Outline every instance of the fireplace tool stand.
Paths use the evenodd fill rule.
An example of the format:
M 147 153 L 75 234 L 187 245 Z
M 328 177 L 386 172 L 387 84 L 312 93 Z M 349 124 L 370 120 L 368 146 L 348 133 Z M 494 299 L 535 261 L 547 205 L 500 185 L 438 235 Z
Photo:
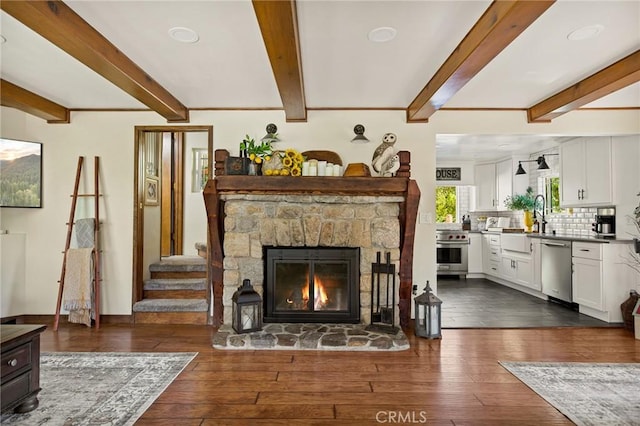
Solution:
M 395 325 L 396 283 L 395 265 L 391 263 L 391 256 L 388 251 L 385 255 L 386 259 L 385 264 L 381 263 L 381 252 L 377 252 L 376 259 L 376 263 L 372 263 L 371 284 L 371 321 L 365 330 L 374 331 L 378 331 L 391 334 L 396 334 L 400 328 Z

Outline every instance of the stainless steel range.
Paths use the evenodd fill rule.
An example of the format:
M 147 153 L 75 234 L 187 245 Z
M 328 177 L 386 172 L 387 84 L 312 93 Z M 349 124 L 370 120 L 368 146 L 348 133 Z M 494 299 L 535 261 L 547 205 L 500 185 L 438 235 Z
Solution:
M 437 275 L 458 275 L 463 276 L 467 274 L 468 270 L 468 256 L 469 236 L 467 231 L 457 230 L 437 230 L 436 235 L 437 269 Z

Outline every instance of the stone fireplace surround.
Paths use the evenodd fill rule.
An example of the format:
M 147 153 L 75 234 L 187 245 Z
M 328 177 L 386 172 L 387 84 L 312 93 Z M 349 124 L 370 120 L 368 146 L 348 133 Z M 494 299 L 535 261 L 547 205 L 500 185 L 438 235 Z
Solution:
M 243 280 L 248 278 L 260 294 L 263 290 L 263 246 L 304 247 L 360 247 L 360 318 L 365 325 L 370 319 L 371 263 L 375 261 L 377 252 L 389 252 L 399 274 L 397 319 L 402 327 L 409 324 L 412 280 L 413 243 L 420 192 L 415 181 L 409 179 L 409 152 L 399 151 L 401 166 L 396 177 L 331 177 L 225 176 L 223 164 L 229 152 L 220 149 L 215 153 L 216 177 L 208 181 L 204 193 L 208 219 L 208 278 L 213 294 L 213 325 L 231 324 L 231 297 Z
M 255 290 L 263 296 L 264 275 L 263 246 L 294 247 L 339 247 L 360 248 L 360 319 L 363 324 L 370 323 L 371 291 L 371 263 L 376 261 L 376 252 L 390 252 L 397 271 L 400 254 L 400 228 L 398 216 L 403 198 L 395 196 L 352 196 L 306 195 L 236 194 L 227 194 L 220 197 L 225 203 L 223 247 L 224 254 L 223 293 L 224 323 L 231 324 L 231 298 L 244 279 L 250 279 Z

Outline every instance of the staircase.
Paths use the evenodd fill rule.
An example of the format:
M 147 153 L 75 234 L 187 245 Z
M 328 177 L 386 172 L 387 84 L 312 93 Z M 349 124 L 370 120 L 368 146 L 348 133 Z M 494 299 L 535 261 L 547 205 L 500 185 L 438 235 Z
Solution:
M 144 281 L 143 300 L 136 302 L 133 307 L 135 324 L 207 324 L 209 305 L 207 297 L 206 268 L 206 260 L 199 256 L 170 256 L 149 266 L 151 279 Z

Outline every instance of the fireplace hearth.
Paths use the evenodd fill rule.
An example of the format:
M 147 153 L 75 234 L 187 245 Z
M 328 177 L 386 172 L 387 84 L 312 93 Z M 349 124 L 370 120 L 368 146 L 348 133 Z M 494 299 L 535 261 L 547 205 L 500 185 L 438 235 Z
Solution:
M 264 303 L 264 322 L 306 323 L 358 323 L 360 319 L 359 286 L 359 263 L 360 252 L 359 248 L 264 247 L 265 270 Z

